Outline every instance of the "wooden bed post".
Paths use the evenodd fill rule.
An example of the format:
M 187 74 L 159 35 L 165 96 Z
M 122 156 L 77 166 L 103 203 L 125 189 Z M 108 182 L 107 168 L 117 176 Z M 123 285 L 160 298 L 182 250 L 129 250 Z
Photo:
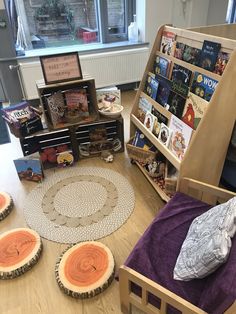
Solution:
M 120 300 L 120 304 L 122 313 L 127 314 L 131 314 L 131 306 L 129 301 L 129 297 L 130 291 L 129 282 L 127 279 L 126 271 L 124 269 L 120 268 L 119 271 L 119 284 Z

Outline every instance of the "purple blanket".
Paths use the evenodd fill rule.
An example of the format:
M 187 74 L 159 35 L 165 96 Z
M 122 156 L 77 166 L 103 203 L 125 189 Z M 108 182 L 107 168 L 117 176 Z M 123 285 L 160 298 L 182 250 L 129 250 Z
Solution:
M 185 238 L 192 220 L 210 208 L 211 206 L 188 196 L 178 192 L 174 196 L 161 211 L 148 228 L 135 246 L 125 263 L 126 265 L 163 286 L 173 292 L 209 313 L 221 314 L 233 303 L 236 298 L 236 242 L 233 238 L 231 251 L 228 261 L 212 274 L 203 279 L 195 279 L 187 282 L 179 281 L 173 279 L 173 271 L 180 249 Z

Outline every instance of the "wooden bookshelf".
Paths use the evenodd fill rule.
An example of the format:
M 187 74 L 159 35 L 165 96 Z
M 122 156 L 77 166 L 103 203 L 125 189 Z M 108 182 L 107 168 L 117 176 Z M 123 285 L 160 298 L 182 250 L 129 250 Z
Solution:
M 130 132 L 132 137 L 137 129 L 141 131 L 179 172 L 177 188 L 181 177 L 189 177 L 193 179 L 218 186 L 222 171 L 229 143 L 236 118 L 236 109 L 235 104 L 236 94 L 236 90 L 234 86 L 236 78 L 236 40 L 225 38 L 218 36 L 202 33 L 198 33 L 198 29 L 194 31 L 181 29 L 164 25 L 158 30 L 155 41 L 140 84 L 134 103 L 131 114 Z M 165 57 L 171 61 L 170 74 L 174 63 L 182 66 L 194 72 L 199 72 L 219 82 L 203 116 L 197 128 L 193 133 L 189 145 L 181 162 L 166 146 L 162 144 L 154 134 L 148 130 L 142 122 L 137 117 L 140 97 L 145 98 L 160 113 L 168 119 L 168 125 L 171 118 L 172 114 L 157 102 L 144 93 L 147 76 L 153 69 L 154 62 L 157 55 Z M 175 33 L 177 41 L 195 48 L 202 48 L 204 40 L 216 42 L 221 44 L 221 51 L 230 53 L 230 58 L 222 77 L 216 74 L 176 58 L 162 53 L 159 49 L 161 42 L 163 30 Z M 156 190 L 165 201 L 167 199 L 158 188 Z M 153 185 L 152 178 L 148 181 Z M 146 175 L 144 171 L 139 167 L 142 172 Z M 236 33 L 236 24 L 234 27 Z M 227 33 L 226 29 L 223 33 Z
M 149 182 L 160 196 L 164 201 L 168 202 L 170 199 L 170 197 L 159 187 L 157 183 L 153 181 L 153 180 L 147 173 L 143 167 L 137 162 L 135 162 L 135 163 L 140 170 L 144 175 Z

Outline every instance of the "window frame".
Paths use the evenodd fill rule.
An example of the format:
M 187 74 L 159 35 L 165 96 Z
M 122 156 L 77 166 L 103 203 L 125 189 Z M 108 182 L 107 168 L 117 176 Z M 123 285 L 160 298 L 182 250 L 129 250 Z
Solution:
M 125 13 L 124 23 L 125 28 L 125 32 L 121 33 L 113 34 L 109 34 L 108 29 L 108 11 L 107 0 L 106 1 L 102 0 L 97 0 L 96 2 L 98 7 L 97 14 L 98 16 L 99 28 L 101 39 L 101 43 L 109 43 L 114 42 L 127 41 L 128 39 L 128 28 L 129 24 L 133 21 L 133 15 L 135 14 L 136 10 L 136 1 L 134 0 L 122 0 L 124 1 Z
M 125 9 L 124 18 L 124 25 L 125 31 L 120 33 L 112 34 L 108 33 L 108 9 L 107 0 L 94 0 L 95 8 L 96 12 L 97 28 L 99 33 L 98 36 L 98 41 L 93 44 L 102 44 L 119 42 L 123 42 L 128 40 L 128 28 L 129 24 L 133 21 L 133 15 L 136 11 L 136 0 L 123 0 Z M 24 5 L 18 5 L 19 0 L 15 0 L 16 2 L 16 8 L 19 15 L 23 14 L 26 18 L 23 21 L 23 26 L 26 31 L 27 45 L 26 51 L 32 51 L 36 49 L 34 49 L 30 40 L 29 27 L 25 24 L 27 19 L 27 25 L 29 22 L 26 15 L 26 9 Z M 67 47 L 67 45 L 63 45 L 60 47 Z M 51 49 L 49 48 L 40 48 L 43 49 Z M 78 43 L 78 46 L 83 45 Z

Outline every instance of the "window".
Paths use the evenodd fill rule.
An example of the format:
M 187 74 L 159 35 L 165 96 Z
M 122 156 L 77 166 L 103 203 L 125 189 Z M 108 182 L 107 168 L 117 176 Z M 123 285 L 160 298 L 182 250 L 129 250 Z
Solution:
M 236 0 L 229 0 L 228 5 L 227 14 L 226 19 L 227 23 L 235 23 L 236 21 Z
M 8 10 L 13 26 L 17 21 L 16 38 L 16 45 L 26 50 L 55 47 L 76 45 L 92 43 L 108 43 L 118 41 L 124 41 L 128 39 L 127 32 L 128 26 L 132 20 L 133 15 L 135 12 L 135 7 L 134 0 L 44 0 L 6 0 L 6 6 L 9 8 L 15 5 L 15 13 L 13 17 L 11 9 Z

